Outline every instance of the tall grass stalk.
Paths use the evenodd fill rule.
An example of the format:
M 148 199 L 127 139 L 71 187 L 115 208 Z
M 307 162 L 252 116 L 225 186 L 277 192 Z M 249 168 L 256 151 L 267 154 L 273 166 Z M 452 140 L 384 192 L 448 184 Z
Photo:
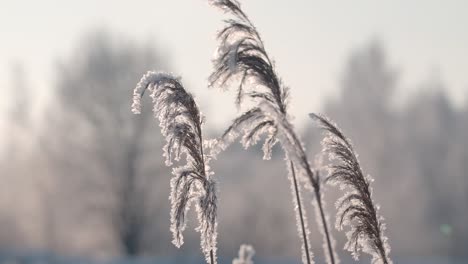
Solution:
M 298 179 L 309 185 L 313 191 L 321 223 L 320 227 L 323 231 L 327 258 L 331 264 L 338 263 L 333 247 L 333 243 L 327 222 L 322 200 L 321 187 L 321 179 L 313 173 L 303 146 L 293 128 L 287 109 L 288 90 L 282 83 L 275 71 L 274 64 L 265 49 L 264 44 L 256 28 L 243 11 L 238 2 L 229 0 L 211 0 L 211 4 L 232 15 L 233 19 L 226 20 L 226 25 L 218 34 L 219 45 L 217 55 L 214 61 L 214 70 L 210 77 L 210 86 L 228 87 L 232 81 L 238 80 L 239 84 L 237 90 L 236 104 L 241 107 L 246 96 L 255 105 L 234 120 L 232 124 L 226 131 L 221 140 L 220 148 L 222 149 L 235 140 L 239 135 L 243 134 L 242 142 L 245 147 L 255 144 L 263 133 L 267 135 L 263 149 L 265 159 L 270 158 L 272 148 L 278 140 L 286 154 L 288 168 L 291 162 L 298 170 Z M 303 239 L 303 256 L 311 255 L 309 245 L 306 245 L 308 230 L 303 233 L 299 232 Z M 310 259 L 303 257 L 304 263 L 312 263 Z M 300 218 L 305 223 L 304 214 Z M 296 200 L 297 204 L 301 202 Z
M 392 262 L 389 256 L 390 248 L 387 237 L 383 234 L 386 228 L 382 218 L 378 213 L 378 207 L 374 202 L 372 198 L 372 190 L 370 185 L 373 180 L 369 175 L 365 176 L 351 142 L 335 124 L 324 116 L 316 114 L 310 114 L 310 117 L 316 121 L 326 132 L 326 135 L 322 142 L 324 152 L 329 153 L 330 160 L 334 162 L 330 166 L 330 174 L 325 181 L 335 185 L 340 185 L 341 190 L 347 188 L 351 190 L 345 194 L 342 198 L 337 201 L 336 206 L 338 210 L 336 222 L 336 228 L 341 231 L 346 224 L 352 228 L 347 234 L 348 240 L 344 248 L 352 253 L 353 257 L 358 260 L 360 251 L 366 252 L 372 256 L 372 263 L 379 263 L 388 264 Z
M 298 213 L 295 215 L 300 217 L 297 218 L 299 232 L 303 233 L 302 234 L 304 248 L 303 251 L 306 255 L 305 256 L 307 263 L 311 263 L 311 256 L 309 250 L 304 250 L 309 248 L 308 233 L 308 228 L 306 228 L 307 223 L 306 218 L 306 217 L 303 212 L 302 205 L 303 204 L 300 192 L 300 186 L 297 179 L 295 171 L 293 162 L 290 161 L 291 178 L 293 182 L 292 187 L 293 196 L 294 194 L 296 197 L 296 205 Z
M 173 169 L 173 177 L 171 181 L 171 229 L 173 236 L 173 244 L 179 248 L 183 243 L 183 232 L 186 226 L 186 216 L 191 204 L 195 202 L 199 225 L 196 230 L 200 233 L 202 250 L 208 263 L 216 264 L 217 214 L 217 204 L 216 183 L 209 168 L 209 158 L 205 157 L 204 150 L 209 144 L 202 138 L 202 126 L 203 120 L 198 107 L 191 94 L 186 91 L 178 78 L 166 73 L 149 71 L 139 82 L 134 91 L 132 111 L 138 115 L 141 111 L 141 98 L 148 89 L 154 105 L 153 110 L 155 117 L 159 119 L 162 134 L 166 139 L 167 143 L 164 147 L 164 156 L 166 160 L 166 165 L 170 166 L 174 161 L 179 162 L 184 155 L 187 164 Z

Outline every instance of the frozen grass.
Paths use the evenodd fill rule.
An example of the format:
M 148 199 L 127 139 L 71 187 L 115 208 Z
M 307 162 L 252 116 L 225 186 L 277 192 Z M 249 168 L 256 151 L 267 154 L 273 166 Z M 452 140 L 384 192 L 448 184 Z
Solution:
M 360 164 L 350 142 L 336 126 L 324 116 L 310 114 L 326 132 L 323 152 L 331 154 L 330 174 L 323 180 L 320 170 L 311 166 L 304 147 L 290 122 L 291 117 L 288 113 L 288 89 L 283 85 L 267 52 L 259 33 L 238 2 L 229 0 L 213 0 L 209 2 L 232 16 L 218 34 L 219 45 L 209 86 L 225 88 L 236 82 L 237 86 L 236 104 L 241 107 L 247 99 L 249 109 L 237 117 L 218 140 L 204 141 L 202 134 L 202 117 L 193 97 L 183 87 L 180 80 L 167 73 L 149 72 L 141 79 L 134 91 L 132 111 L 137 114 L 141 112 L 140 100 L 144 92 L 148 89 L 153 100 L 155 117 L 159 120 L 162 133 L 167 142 L 164 148 L 164 155 L 168 166 L 185 156 L 186 165 L 173 169 L 174 176 L 171 182 L 171 230 L 173 234 L 173 243 L 179 248 L 183 243 L 183 232 L 186 226 L 186 214 L 191 204 L 195 203 L 198 215 L 199 225 L 197 229 L 201 235 L 201 247 L 207 262 L 212 264 L 216 263 L 217 213 L 216 185 L 208 166 L 209 160 L 207 153 L 212 158 L 239 137 L 246 148 L 257 143 L 263 134 L 267 136 L 263 147 L 264 159 L 270 159 L 273 147 L 278 141 L 284 151 L 290 179 L 298 232 L 302 245 L 302 261 L 307 264 L 314 263 L 310 247 L 308 222 L 303 204 L 302 191 L 303 187 L 312 191 L 313 201 L 318 226 L 323 237 L 326 262 L 332 264 L 339 263 L 328 224 L 328 217 L 324 209 L 323 182 L 328 182 L 352 190 L 337 202 L 338 212 L 336 226 L 339 231 L 346 225 L 351 227 L 345 249 L 351 251 L 353 257 L 357 260 L 361 251 L 368 253 L 372 256 L 372 263 L 392 263 L 388 255 L 390 248 L 384 234 L 385 226 L 372 199 L 371 178 L 363 174 Z M 253 248 L 242 244 L 239 253 L 239 257 L 232 262 L 236 264 L 252 264 Z

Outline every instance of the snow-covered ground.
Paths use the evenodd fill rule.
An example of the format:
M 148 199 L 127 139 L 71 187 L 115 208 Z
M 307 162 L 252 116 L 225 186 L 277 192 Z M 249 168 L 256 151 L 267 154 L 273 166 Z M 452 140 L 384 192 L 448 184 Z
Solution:
M 199 256 L 193 256 L 183 255 L 162 257 L 128 258 L 119 258 L 111 260 L 94 260 L 84 257 L 61 257 L 46 253 L 37 252 L 28 254 L 12 253 L 1 252 L 0 255 L 0 264 L 45 264 L 49 263 L 56 264 L 204 264 L 203 258 Z M 403 264 L 464 264 L 468 263 L 468 257 L 461 258 L 457 258 L 433 256 L 428 256 L 424 257 L 393 257 L 394 263 Z M 273 258 L 268 258 L 254 257 L 254 264 L 300 264 L 300 259 Z M 370 263 L 369 259 L 364 259 L 358 263 L 350 258 L 345 258 L 341 257 L 341 263 L 345 264 Z M 232 258 L 220 257 L 218 264 L 228 264 L 232 263 Z M 322 259 L 316 258 L 316 263 L 325 263 Z

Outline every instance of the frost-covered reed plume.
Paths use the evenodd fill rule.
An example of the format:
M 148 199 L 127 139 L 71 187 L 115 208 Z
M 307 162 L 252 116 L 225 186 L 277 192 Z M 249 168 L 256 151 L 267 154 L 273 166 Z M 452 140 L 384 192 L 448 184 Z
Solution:
M 201 236 L 201 247 L 208 263 L 216 263 L 217 213 L 217 205 L 216 186 L 208 165 L 209 160 L 204 153 L 207 145 L 202 136 L 202 126 L 203 120 L 199 110 L 191 94 L 186 91 L 178 78 L 166 73 L 150 71 L 144 75 L 134 90 L 132 111 L 137 114 L 141 112 L 141 98 L 146 90 L 149 90 L 154 105 L 153 112 L 160 122 L 162 133 L 168 143 L 164 147 L 164 155 L 166 159 L 166 165 L 171 166 L 173 161 L 179 161 L 185 155 L 186 162 L 185 166 L 181 166 L 173 169 L 173 177 L 171 181 L 171 192 L 170 199 L 172 204 L 171 213 L 171 230 L 173 234 L 173 244 L 179 248 L 183 243 L 183 231 L 186 226 L 186 214 L 192 202 L 194 202 L 197 210 L 199 225 L 197 229 Z
M 239 81 L 237 92 L 236 104 L 240 107 L 246 98 L 253 102 L 253 106 L 234 120 L 232 125 L 228 128 L 222 137 L 220 151 L 242 134 L 243 136 L 241 141 L 246 148 L 257 142 L 262 134 L 267 135 L 263 148 L 265 159 L 270 159 L 272 148 L 279 140 L 286 154 L 295 203 L 299 234 L 302 238 L 303 258 L 303 263 L 312 263 L 312 256 L 309 247 L 307 222 L 306 215 L 301 204 L 301 184 L 298 184 L 298 180 L 305 182 L 313 191 L 315 196 L 314 203 L 317 208 L 318 216 L 318 224 L 324 236 L 324 249 L 330 263 L 338 263 L 337 259 L 333 249 L 333 243 L 324 211 L 321 187 L 321 180 L 316 176 L 311 168 L 303 146 L 292 126 L 287 110 L 288 89 L 284 86 L 275 71 L 274 63 L 267 54 L 262 40 L 256 28 L 242 10 L 238 2 L 230 0 L 211 0 L 211 4 L 230 14 L 233 18 L 225 21 L 227 25 L 218 33 L 219 47 L 214 63 L 215 70 L 210 77 L 210 86 L 226 87 L 235 80 Z
M 329 153 L 330 161 L 335 162 L 330 165 L 330 173 L 326 180 L 328 182 L 335 185 L 339 185 L 341 189 L 349 188 L 351 191 L 346 193 L 342 198 L 337 201 L 336 206 L 338 210 L 336 222 L 336 228 L 341 231 L 345 225 L 351 226 L 351 230 L 347 234 L 348 240 L 344 248 L 352 253 L 353 257 L 357 260 L 359 256 L 359 252 L 362 251 L 372 255 L 372 263 L 382 263 L 387 264 L 392 262 L 388 256 L 390 249 L 387 238 L 384 234 L 385 228 L 382 217 L 378 215 L 378 206 L 375 205 L 372 199 L 372 190 L 369 184 L 374 180 L 369 176 L 364 176 L 363 171 L 359 163 L 357 155 L 354 150 L 351 143 L 337 127 L 337 126 L 325 117 L 317 114 L 310 114 L 311 118 L 317 121 L 322 128 L 326 131 L 326 136 L 322 142 L 324 152 Z
M 255 252 L 254 248 L 250 245 L 243 244 L 240 246 L 238 258 L 234 259 L 232 263 L 233 264 L 254 264 L 253 260 L 252 259 L 255 253 Z

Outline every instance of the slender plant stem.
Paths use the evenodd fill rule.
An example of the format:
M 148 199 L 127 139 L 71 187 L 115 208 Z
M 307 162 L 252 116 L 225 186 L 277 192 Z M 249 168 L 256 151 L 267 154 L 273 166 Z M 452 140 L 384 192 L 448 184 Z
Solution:
M 298 209 L 300 217 L 301 226 L 304 243 L 305 248 L 305 252 L 307 260 L 307 263 L 309 264 L 311 263 L 310 258 L 309 252 L 309 248 L 306 231 L 305 228 L 304 218 L 303 214 L 301 201 L 300 197 L 298 184 L 297 181 L 293 163 L 294 162 L 290 161 L 291 170 L 292 174 L 295 192 Z
M 375 231 L 378 235 L 377 238 L 377 242 L 376 242 L 380 257 L 383 262 L 383 264 L 388 264 L 389 260 L 388 262 L 387 256 L 385 252 L 385 249 L 382 242 L 382 236 L 380 231 L 379 230 L 375 230 Z M 369 209 L 371 213 L 370 215 L 373 216 L 375 222 L 378 223 L 377 214 L 373 205 L 371 204 L 370 203 Z M 366 187 L 365 192 L 370 201 L 372 201 L 370 192 L 368 188 L 367 189 Z
M 335 258 L 327 223 L 325 215 L 323 208 L 322 199 L 320 191 L 320 180 L 318 177 L 314 177 L 314 173 L 311 169 L 306 157 L 305 151 L 300 142 L 297 136 L 292 129 L 290 125 L 285 127 L 291 138 L 293 143 L 295 144 L 303 159 L 303 164 L 305 164 L 305 168 L 313 189 L 319 210 L 322 223 L 323 229 L 327 244 L 330 262 L 330 264 L 335 264 Z
M 206 175 L 205 160 L 205 158 L 203 148 L 203 140 L 201 132 L 201 128 L 199 125 L 197 128 L 199 132 L 199 137 L 200 143 L 202 147 L 200 149 L 200 155 L 202 159 L 202 160 L 204 175 Z M 215 263 L 214 259 L 214 253 L 212 248 L 210 251 L 210 264 L 214 264 Z M 201 126 L 201 121 L 200 124 Z
M 327 245 L 329 253 L 331 264 L 334 264 L 335 262 L 332 245 L 326 220 L 323 208 L 321 197 L 319 192 L 317 191 L 315 191 L 316 201 L 317 199 L 317 205 L 319 209 L 321 217 L 323 228 L 327 242 Z

